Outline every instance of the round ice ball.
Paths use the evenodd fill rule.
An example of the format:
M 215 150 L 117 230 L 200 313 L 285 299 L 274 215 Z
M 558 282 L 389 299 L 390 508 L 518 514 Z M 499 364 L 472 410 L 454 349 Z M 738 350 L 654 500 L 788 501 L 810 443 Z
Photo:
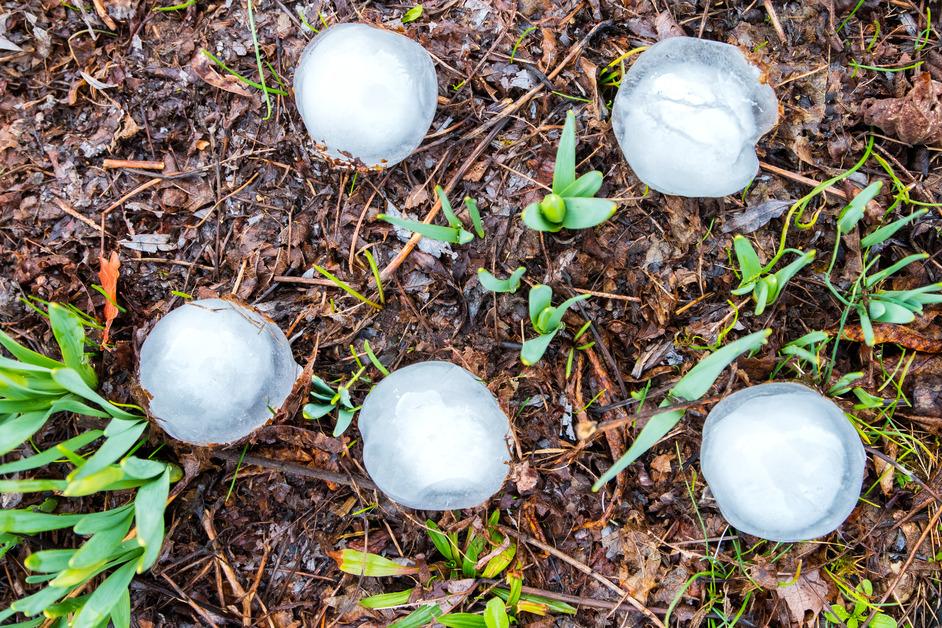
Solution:
M 859 436 L 838 406 L 812 389 L 796 383 L 771 383 L 749 387 L 726 397 L 712 409 L 705 422 L 700 456 L 702 473 L 725 519 L 739 531 L 774 541 L 791 542 L 820 537 L 836 529 L 851 513 L 858 500 L 864 473 L 865 453 Z
M 365 467 L 378 487 L 395 502 L 412 508 L 426 510 L 446 510 L 474 507 L 484 502 L 500 489 L 508 472 L 509 454 L 506 440 L 509 430 L 508 419 L 486 386 L 465 369 L 449 362 L 426 361 L 396 370 L 376 385 L 367 397 L 359 414 L 358 425 L 363 438 Z
M 368 167 L 386 167 L 402 161 L 420 145 L 432 122 L 437 106 L 437 78 L 432 59 L 422 46 L 400 34 L 362 24 L 336 24 L 320 32 L 306 47 L 296 70 L 294 84 L 297 107 L 311 137 L 329 157 L 355 166 L 359 162 Z
M 777 100 L 771 87 L 759 81 L 760 70 L 747 61 L 738 48 L 724 43 L 685 37 L 673 37 L 655 44 L 641 54 L 623 78 L 614 103 L 612 121 L 616 137 L 629 164 L 639 179 L 652 188 L 666 194 L 694 197 L 720 197 L 740 191 L 754 178 L 760 166 L 754 149 L 758 139 L 776 124 L 778 113 Z
M 149 398 L 149 412 L 163 430 L 172 438 L 197 445 L 228 444 L 248 435 L 266 423 L 281 406 L 292 389 L 299 372 L 286 337 L 278 327 L 253 308 L 222 299 L 205 299 L 188 302 L 163 317 L 148 335 L 141 348 L 139 368 L 139 383 Z

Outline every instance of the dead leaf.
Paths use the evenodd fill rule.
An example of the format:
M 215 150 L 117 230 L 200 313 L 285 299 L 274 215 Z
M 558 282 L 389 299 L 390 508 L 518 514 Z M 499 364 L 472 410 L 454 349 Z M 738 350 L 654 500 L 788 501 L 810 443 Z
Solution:
M 197 52 L 191 62 L 191 68 L 203 81 L 217 88 L 248 98 L 252 98 L 253 94 L 246 89 L 239 81 L 236 77 L 228 74 L 223 76 L 216 71 L 211 61 L 201 52 Z
M 863 119 L 865 123 L 877 126 L 887 133 L 909 144 L 942 144 L 942 82 L 933 80 L 929 73 L 923 73 L 916 77 L 914 87 L 902 98 L 868 99 L 862 102 Z
M 676 21 L 672 14 L 668 10 L 657 14 L 655 21 L 655 29 L 657 33 L 658 41 L 673 37 L 684 36 L 685 33 L 680 25 Z
M 657 547 L 657 543 L 648 533 L 638 530 L 622 530 L 620 535 L 621 541 L 621 548 L 624 558 L 619 570 L 619 579 L 623 587 L 642 603 L 646 603 L 649 594 L 660 582 L 661 555 Z
M 942 353 L 942 340 L 929 338 L 903 325 L 887 324 L 873 324 L 874 344 L 894 343 L 909 349 L 926 353 Z M 844 328 L 843 338 L 856 342 L 864 342 L 863 331 L 859 325 L 849 325 Z
M 104 305 L 104 328 L 102 336 L 102 345 L 107 344 L 112 323 L 119 313 L 117 305 L 117 284 L 119 276 L 120 261 L 116 251 L 112 251 L 108 261 L 103 256 L 99 256 L 100 268 L 98 274 L 102 289 L 105 293 L 106 301 Z
M 784 602 L 795 625 L 806 626 L 814 626 L 819 615 L 827 605 L 828 585 L 823 579 L 817 569 L 803 570 L 797 579 L 782 580 L 763 566 L 757 565 L 753 573 L 754 579 L 765 588 L 773 592 Z

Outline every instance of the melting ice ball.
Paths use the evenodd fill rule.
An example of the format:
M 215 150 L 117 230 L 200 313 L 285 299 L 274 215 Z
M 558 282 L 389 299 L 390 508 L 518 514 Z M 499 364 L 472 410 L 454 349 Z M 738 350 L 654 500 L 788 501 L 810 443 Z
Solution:
M 632 169 L 645 184 L 665 194 L 695 197 L 718 197 L 737 192 L 746 186 L 758 172 L 759 164 L 754 150 L 757 140 L 776 124 L 778 112 L 777 102 L 773 89 L 759 81 L 760 70 L 749 63 L 738 48 L 728 44 L 685 37 L 673 37 L 655 44 L 641 54 L 624 77 L 614 103 L 612 121 L 617 139 Z
M 297 107 L 312 138 L 329 156 L 343 162 L 354 163 L 358 160 L 368 167 L 386 167 L 402 161 L 418 147 L 431 125 L 437 105 L 437 79 L 432 59 L 422 46 L 400 34 L 362 24 L 337 24 L 322 31 L 307 45 L 293 78 Z
M 426 361 L 399 369 L 382 380 L 367 397 L 359 414 L 359 427 L 364 443 L 364 465 L 377 486 L 394 501 L 412 508 L 426 510 L 444 510 L 474 507 L 484 502 L 501 488 L 508 470 L 509 455 L 506 440 L 509 429 L 508 419 L 486 386 L 465 369 L 449 362 Z
M 299 373 L 286 337 L 277 326 L 252 308 L 222 299 L 207 299 L 188 302 L 165 316 L 156 324 L 144 342 L 140 352 L 139 383 L 149 397 L 149 411 L 164 431 L 173 438 L 196 445 L 227 444 L 246 436 L 266 423 L 287 398 Z
M 864 473 L 865 453 L 858 435 L 839 407 L 810 388 L 795 383 L 770 383 L 750 387 L 730 395 L 715 406 L 705 421 L 701 451 L 702 473 L 725 519 L 737 529 L 752 535 L 775 541 L 790 542 L 820 537 L 836 529 L 851 513 L 857 502 Z

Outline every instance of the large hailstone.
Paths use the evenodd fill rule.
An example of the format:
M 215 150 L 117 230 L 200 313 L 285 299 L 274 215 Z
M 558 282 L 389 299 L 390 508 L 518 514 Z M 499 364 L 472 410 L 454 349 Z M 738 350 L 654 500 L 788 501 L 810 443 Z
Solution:
M 228 444 L 248 435 L 266 423 L 287 398 L 299 373 L 286 337 L 276 325 L 252 308 L 224 299 L 206 299 L 188 302 L 163 317 L 146 338 L 140 352 L 139 383 L 149 398 L 149 413 L 170 437 L 196 445 Z
M 638 178 L 652 188 L 666 194 L 694 197 L 720 197 L 742 190 L 754 177 L 760 168 L 754 149 L 758 139 L 776 124 L 778 112 L 777 100 L 771 87 L 759 81 L 760 71 L 746 60 L 738 48 L 724 43 L 685 37 L 673 37 L 655 44 L 641 54 L 624 77 L 614 103 L 612 121 L 615 134 L 625 156 Z
M 362 24 L 336 24 L 321 32 L 307 45 L 293 78 L 297 107 L 312 138 L 330 157 L 348 163 L 360 162 L 367 167 L 386 167 L 402 161 L 420 145 L 432 122 L 437 105 L 437 79 L 432 59 L 422 46 L 400 34 Z
M 700 456 L 702 472 L 726 520 L 738 530 L 773 541 L 790 542 L 820 537 L 836 529 L 849 515 L 856 505 L 864 475 L 865 453 L 858 435 L 839 407 L 810 388 L 795 383 L 774 383 L 753 386 L 734 393 L 716 405 L 705 422 Z
M 508 471 L 509 455 L 506 441 L 510 423 L 487 387 L 466 370 L 449 362 L 429 361 L 419 363 L 397 370 L 382 380 L 368 395 L 359 414 L 358 425 L 363 438 L 365 467 L 378 487 L 395 502 L 412 508 L 426 510 L 446 510 L 474 507 L 484 502 L 501 488 Z

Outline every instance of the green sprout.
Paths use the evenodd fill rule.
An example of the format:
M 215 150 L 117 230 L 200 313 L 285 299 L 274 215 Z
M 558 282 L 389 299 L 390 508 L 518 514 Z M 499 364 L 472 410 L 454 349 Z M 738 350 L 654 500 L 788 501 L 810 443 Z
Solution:
M 423 5 L 420 3 L 414 6 L 404 13 L 401 19 L 401 23 L 405 24 L 413 22 L 419 19 L 422 15 L 424 10 Z
M 532 328 L 539 336 L 525 341 L 522 345 L 520 354 L 521 362 L 526 366 L 531 366 L 539 361 L 558 332 L 566 327 L 562 320 L 567 311 L 576 303 L 589 298 L 589 295 L 581 294 L 568 299 L 558 306 L 552 306 L 553 291 L 548 285 L 539 284 L 530 288 L 529 297 L 529 312 Z
M 428 563 L 426 573 L 431 575 L 430 580 L 404 590 L 368 596 L 360 600 L 360 606 L 370 609 L 389 609 L 409 605 L 417 609 L 389 625 L 417 627 L 435 623 L 451 628 L 507 628 L 511 621 L 519 622 L 518 613 L 525 612 L 541 616 L 551 613 L 574 615 L 577 609 L 564 602 L 540 595 L 522 593 L 523 583 L 516 543 L 498 530 L 499 511 L 493 511 L 481 527 L 468 526 L 462 543 L 458 532 L 445 532 L 432 520 L 425 521 L 426 532 L 441 558 Z M 424 573 L 417 566 L 400 564 L 377 554 L 349 549 L 344 549 L 330 554 L 342 572 L 360 577 L 411 577 L 417 580 Z M 430 586 L 441 579 L 452 581 L 469 579 L 480 580 L 482 585 L 487 585 L 489 597 L 480 612 L 449 612 L 445 614 L 433 597 L 423 602 L 422 593 L 433 595 Z M 508 587 L 491 587 L 491 581 L 503 575 Z M 510 568 L 515 559 L 517 567 Z
M 592 171 L 577 177 L 576 168 L 576 155 L 575 117 L 573 112 L 569 110 L 558 146 L 551 190 L 540 202 L 528 205 L 521 214 L 525 224 L 532 229 L 543 232 L 557 232 L 564 228 L 571 229 L 586 229 L 596 226 L 609 219 L 616 212 L 617 204 L 609 199 L 594 198 L 603 183 L 603 174 L 599 171 Z
M 816 254 L 815 250 L 804 252 L 793 249 L 785 249 L 785 252 L 792 252 L 798 254 L 797 258 L 787 265 L 774 273 L 769 273 L 773 264 L 763 267 L 755 250 L 749 240 L 741 235 L 736 235 L 733 243 L 738 263 L 741 280 L 740 285 L 731 292 L 736 295 L 743 295 L 751 292 L 755 303 L 755 312 L 757 316 L 763 313 L 767 306 L 772 305 L 779 297 L 788 281 L 803 268 L 812 262 Z
M 362 375 L 366 367 L 362 365 L 348 382 L 339 386 L 335 389 L 318 376 L 312 376 L 312 386 L 311 395 L 315 401 L 307 404 L 303 408 L 303 416 L 309 420 L 318 420 L 336 410 L 336 423 L 332 436 L 337 437 L 344 433 L 351 423 L 356 413 L 360 408 L 352 403 L 349 389 Z
M 484 268 L 479 268 L 477 272 L 479 282 L 486 290 L 497 293 L 514 293 L 519 289 L 522 278 L 526 271 L 525 267 L 519 267 L 506 279 L 500 279 L 496 277 Z
M 435 192 L 441 203 L 441 207 L 449 226 L 443 226 L 381 214 L 377 215 L 378 219 L 419 234 L 424 237 L 434 240 L 455 244 L 466 244 L 474 240 L 475 235 L 465 229 L 464 225 L 455 213 L 450 202 L 441 186 L 435 186 Z M 483 239 L 485 235 L 479 210 L 476 201 L 469 197 L 465 197 L 464 202 L 477 237 Z
M 885 290 L 880 287 L 885 281 L 914 262 L 925 260 L 930 256 L 924 253 L 909 255 L 881 270 L 873 271 L 881 257 L 875 251 L 902 228 L 924 216 L 928 210 L 921 209 L 877 229 L 860 239 L 863 269 L 845 292 L 832 285 L 831 277 L 842 238 L 855 230 L 864 213 L 866 206 L 882 189 L 882 181 L 873 183 L 856 195 L 841 212 L 837 223 L 838 231 L 829 265 L 824 277 L 828 289 L 845 307 L 841 320 L 842 330 L 850 313 L 854 311 L 859 319 L 865 343 L 871 347 L 875 342 L 872 323 L 908 324 L 923 312 L 923 305 L 942 303 L 942 283 L 929 284 L 918 288 L 903 290 Z

